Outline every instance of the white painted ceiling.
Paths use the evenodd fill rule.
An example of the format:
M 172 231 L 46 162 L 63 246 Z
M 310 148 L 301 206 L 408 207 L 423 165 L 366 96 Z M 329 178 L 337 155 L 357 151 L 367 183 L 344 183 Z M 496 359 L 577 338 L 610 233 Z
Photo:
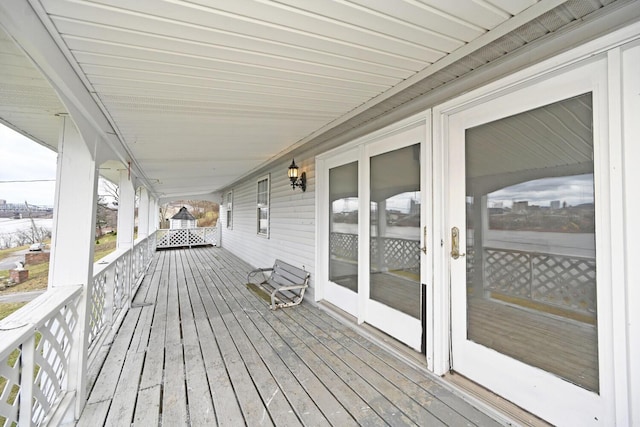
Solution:
M 474 68 L 468 61 L 463 71 L 456 73 L 447 70 L 481 51 L 486 63 L 526 43 L 526 34 L 535 33 L 534 39 L 553 30 L 543 14 L 553 9 L 553 25 L 561 26 L 612 2 L 608 0 L 572 1 L 560 7 L 564 0 L 217 0 L 30 0 L 23 3 L 32 8 L 117 135 L 118 140 L 157 196 L 174 197 L 217 191 L 274 158 L 354 121 L 360 114 L 390 102 L 399 103 L 397 97 L 428 81 L 432 87 Z M 56 148 L 58 136 L 55 114 L 66 111 L 47 81 L 11 39 L 16 39 L 28 53 L 28 33 L 17 36 L 0 31 L 0 120 L 43 144 Z M 511 34 L 526 23 L 530 27 L 525 35 Z M 35 63 L 47 73 L 37 57 Z

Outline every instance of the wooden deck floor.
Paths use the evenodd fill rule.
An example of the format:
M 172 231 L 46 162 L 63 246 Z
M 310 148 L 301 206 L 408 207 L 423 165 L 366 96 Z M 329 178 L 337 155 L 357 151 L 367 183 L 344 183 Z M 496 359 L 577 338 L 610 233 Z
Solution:
M 346 426 L 356 425 L 489 426 L 498 424 L 425 374 L 394 356 L 311 304 L 273 312 L 268 309 L 267 303 L 245 287 L 246 273 L 252 268 L 222 248 L 195 248 L 158 252 L 108 353 L 78 425 L 203 426 L 215 425 Z

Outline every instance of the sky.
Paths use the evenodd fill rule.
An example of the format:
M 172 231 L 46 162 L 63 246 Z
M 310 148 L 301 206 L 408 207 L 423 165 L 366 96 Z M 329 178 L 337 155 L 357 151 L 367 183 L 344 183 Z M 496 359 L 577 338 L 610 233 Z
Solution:
M 568 206 L 575 206 L 586 203 L 594 203 L 594 179 L 593 174 L 578 175 L 538 179 L 511 186 L 489 194 L 488 201 L 490 207 L 502 206 L 503 207 L 512 207 L 512 201 L 528 201 L 530 205 L 535 205 L 549 207 L 551 201 L 555 201 L 566 202 Z
M 43 146 L 0 124 L 0 199 L 6 200 L 7 203 L 22 203 L 26 201 L 30 204 L 42 206 L 53 206 L 55 187 L 57 153 Z M 9 181 L 23 181 L 25 180 L 49 180 L 45 182 L 6 182 Z

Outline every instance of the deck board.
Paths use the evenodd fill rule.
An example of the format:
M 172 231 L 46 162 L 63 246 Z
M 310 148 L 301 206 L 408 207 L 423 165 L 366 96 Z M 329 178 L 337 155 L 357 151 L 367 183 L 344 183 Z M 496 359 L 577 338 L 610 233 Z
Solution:
M 244 286 L 247 273 L 252 267 L 221 248 L 193 248 L 158 252 L 155 257 L 113 344 L 89 397 L 89 401 L 78 425 L 274 425 L 278 426 L 430 425 L 500 425 L 479 411 L 425 374 L 310 304 L 274 311 L 269 310 L 268 303 Z
M 163 425 L 181 425 L 187 417 L 185 381 L 181 323 L 181 314 L 179 308 L 178 288 L 185 285 L 183 270 L 180 266 L 179 251 L 170 251 L 170 263 L 169 275 L 165 343 L 164 347 L 165 357 L 164 367 L 163 408 Z M 156 349 L 157 352 L 163 349 Z
M 215 421 L 215 413 L 206 373 L 206 369 L 195 322 L 196 313 L 188 291 L 188 286 L 180 286 L 179 293 L 180 309 L 184 352 L 185 370 L 189 408 L 190 420 L 193 425 L 213 425 Z M 188 283 L 194 281 L 190 269 L 184 269 L 185 281 Z
M 290 404 L 292 409 L 305 425 L 329 425 L 325 417 L 303 386 L 304 382 L 299 382 L 299 376 L 294 373 L 297 369 L 292 369 L 292 365 L 288 365 L 284 360 L 292 361 L 293 352 L 289 350 L 278 353 L 272 348 L 268 340 L 261 333 L 257 325 L 264 321 L 250 317 L 254 311 L 249 305 L 247 300 L 239 294 L 234 294 L 231 289 L 219 288 L 229 304 L 241 310 L 236 317 L 237 322 L 253 347 L 242 353 L 255 355 L 260 357 L 278 385 L 280 391 Z M 325 397 L 324 386 L 319 382 L 316 392 Z M 343 425 L 349 425 L 346 419 L 340 417 L 339 422 Z M 326 403 L 326 399 L 322 399 L 322 404 Z M 284 341 L 279 343 L 284 346 Z

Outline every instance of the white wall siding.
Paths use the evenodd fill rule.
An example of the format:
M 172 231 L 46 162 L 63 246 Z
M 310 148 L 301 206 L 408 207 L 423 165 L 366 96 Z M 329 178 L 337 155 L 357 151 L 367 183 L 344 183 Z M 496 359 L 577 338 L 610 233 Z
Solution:
M 233 229 L 222 227 L 222 246 L 255 267 L 264 267 L 271 266 L 275 259 L 281 259 L 294 265 L 304 268 L 311 273 L 311 286 L 309 300 L 313 301 L 313 291 L 315 272 L 315 248 L 316 244 L 315 227 L 315 161 L 313 157 L 295 159 L 302 172 L 306 172 L 307 182 L 307 189 L 304 193 L 299 188 L 292 190 L 287 174 L 287 169 L 290 163 L 290 159 L 277 164 L 268 170 L 244 181 L 233 188 Z M 268 237 L 257 235 L 257 212 L 256 205 L 257 181 L 270 173 L 270 232 Z M 226 224 L 226 209 L 221 209 L 221 224 Z

